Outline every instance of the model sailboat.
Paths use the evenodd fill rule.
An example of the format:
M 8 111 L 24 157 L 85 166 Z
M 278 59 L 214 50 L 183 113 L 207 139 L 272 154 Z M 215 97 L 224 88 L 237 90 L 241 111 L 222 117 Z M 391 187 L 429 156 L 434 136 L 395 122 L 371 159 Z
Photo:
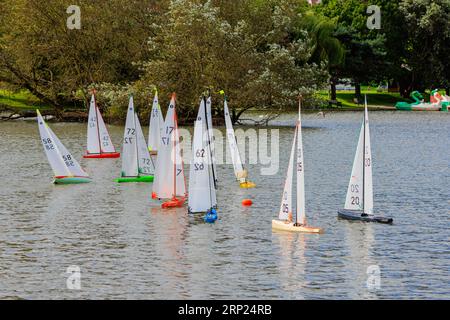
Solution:
M 152 199 L 163 199 L 167 200 L 162 204 L 162 208 L 180 207 L 184 204 L 186 197 L 186 189 L 183 164 L 180 145 L 176 111 L 175 109 L 176 97 L 173 93 L 166 116 L 160 142 L 158 153 L 155 176 L 155 180 L 153 184 L 153 188 Z
M 276 230 L 311 233 L 322 233 L 323 229 L 316 227 L 307 226 L 305 207 L 304 167 L 301 121 L 301 99 L 299 102 L 299 116 L 296 127 L 288 168 L 282 199 L 278 220 L 272 220 L 272 228 Z M 295 216 L 293 216 L 292 196 L 293 190 L 293 181 L 294 155 L 297 150 L 296 165 L 295 164 L 296 171 L 297 199 L 297 207 L 295 212 Z
M 86 154 L 82 157 L 87 158 L 116 158 L 120 157 L 120 153 L 116 152 L 100 112 L 96 104 L 95 93 L 93 93 L 91 97 L 89 113 L 87 136 L 87 149 Z
M 211 146 L 210 136 L 207 133 L 207 116 L 206 107 L 207 101 L 205 96 L 201 101 L 197 117 L 194 128 L 194 138 L 192 148 L 193 157 L 191 162 L 189 184 L 188 213 L 206 213 L 205 218 L 205 222 L 214 222 L 217 218 L 216 206 L 217 207 L 216 191 L 214 183 Z
M 227 137 L 229 144 L 234 171 L 236 178 L 238 181 L 241 188 L 252 188 L 256 186 L 253 182 L 248 181 L 247 176 L 248 178 L 248 172 L 244 168 L 241 159 L 234 130 L 229 112 L 227 101 L 227 98 L 224 94 L 224 112 L 226 128 L 227 133 Z M 223 93 L 223 91 L 220 92 Z
M 131 182 L 153 182 L 154 165 L 149 153 L 139 120 L 135 112 L 133 97 L 131 96 L 129 100 L 126 123 L 124 134 L 122 158 L 122 168 L 121 177 L 115 180 L 120 183 Z
M 364 221 L 369 222 L 392 223 L 394 219 L 382 217 L 377 217 L 373 215 L 373 199 L 372 176 L 372 162 L 370 136 L 367 103 L 367 96 L 365 99 L 365 108 L 363 122 L 361 128 L 358 144 L 354 160 L 353 167 L 347 193 L 344 209 L 338 211 L 338 217 L 343 219 Z
M 38 109 L 37 112 L 37 118 L 41 140 L 49 162 L 54 172 L 55 177 L 53 183 L 58 184 L 66 184 L 87 183 L 92 181 L 89 176 L 81 167 L 57 137 L 48 125 L 46 124 Z
M 151 156 L 156 156 L 158 151 L 161 139 L 161 132 L 164 125 L 164 121 L 161 109 L 159 104 L 158 97 L 158 92 L 156 89 L 155 92 L 150 118 L 149 128 L 148 147 Z

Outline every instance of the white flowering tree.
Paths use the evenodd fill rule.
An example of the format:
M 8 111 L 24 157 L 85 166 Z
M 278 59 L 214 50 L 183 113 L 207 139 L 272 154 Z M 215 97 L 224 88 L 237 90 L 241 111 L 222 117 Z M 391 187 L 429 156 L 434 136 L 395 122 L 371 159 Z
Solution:
M 145 73 L 141 81 L 153 84 L 159 88 L 162 96 L 167 96 L 173 91 L 177 93 L 182 115 L 187 119 L 195 114 L 200 94 L 208 88 L 213 88 L 212 93 L 223 88 L 230 99 L 234 122 L 238 121 L 243 112 L 251 108 L 264 109 L 271 115 L 295 104 L 298 94 L 308 97 L 315 91 L 325 86 L 328 79 L 328 74 L 324 66 L 307 63 L 312 53 L 313 47 L 306 31 L 298 40 L 299 31 L 296 29 L 297 41 L 291 35 L 299 16 L 298 1 L 289 0 L 267 1 L 241 1 L 237 4 L 228 4 L 222 1 L 211 1 L 173 0 L 161 24 L 155 26 L 155 35 L 149 38 L 148 45 L 151 59 L 142 63 Z

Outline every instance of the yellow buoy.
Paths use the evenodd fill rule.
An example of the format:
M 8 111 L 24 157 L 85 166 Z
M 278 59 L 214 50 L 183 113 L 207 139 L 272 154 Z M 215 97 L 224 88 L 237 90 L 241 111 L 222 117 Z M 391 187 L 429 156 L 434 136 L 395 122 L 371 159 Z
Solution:
M 240 187 L 243 188 L 252 188 L 256 187 L 256 184 L 252 182 L 248 181 L 246 182 L 240 183 Z

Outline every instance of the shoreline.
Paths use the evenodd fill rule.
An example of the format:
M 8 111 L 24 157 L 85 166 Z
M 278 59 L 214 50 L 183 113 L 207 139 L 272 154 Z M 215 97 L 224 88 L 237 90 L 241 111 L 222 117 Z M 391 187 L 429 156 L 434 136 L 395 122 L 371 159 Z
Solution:
M 79 123 L 87 122 L 88 111 L 76 110 L 77 109 L 60 112 L 56 112 L 53 110 L 44 109 L 40 113 L 49 120 L 53 122 L 81 122 Z M 2 109 L 0 106 L 0 121 L 5 121 L 24 120 L 35 119 L 37 116 L 36 111 L 32 109 L 16 108 L 7 107 Z M 365 108 L 361 106 L 359 107 L 346 107 L 305 109 L 301 112 L 307 114 L 321 112 L 343 112 L 360 111 Z M 378 111 L 392 111 L 397 110 L 395 107 L 376 105 L 369 105 L 367 109 Z M 267 114 L 267 110 L 262 109 L 248 110 L 245 114 Z M 286 109 L 285 113 L 297 112 L 293 107 L 292 109 Z M 113 124 L 120 121 L 106 121 L 109 123 Z M 55 118 L 61 118 L 56 121 Z M 105 117 L 105 120 L 109 117 Z

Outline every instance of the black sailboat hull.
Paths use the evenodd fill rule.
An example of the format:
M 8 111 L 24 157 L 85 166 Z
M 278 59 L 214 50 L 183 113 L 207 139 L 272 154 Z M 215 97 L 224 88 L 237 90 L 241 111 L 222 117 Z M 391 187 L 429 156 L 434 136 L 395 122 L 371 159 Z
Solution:
M 372 222 L 387 224 L 392 224 L 394 219 L 385 217 L 369 215 L 363 213 L 363 211 L 356 210 L 352 210 L 340 209 L 342 210 L 338 210 L 338 217 L 341 219 L 349 220 L 353 221 Z

